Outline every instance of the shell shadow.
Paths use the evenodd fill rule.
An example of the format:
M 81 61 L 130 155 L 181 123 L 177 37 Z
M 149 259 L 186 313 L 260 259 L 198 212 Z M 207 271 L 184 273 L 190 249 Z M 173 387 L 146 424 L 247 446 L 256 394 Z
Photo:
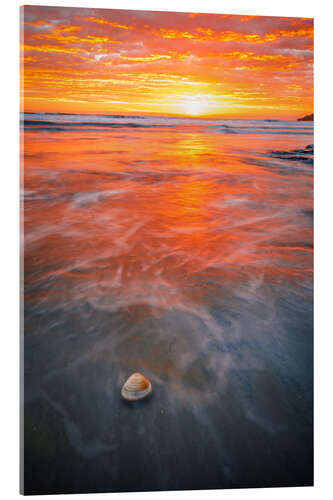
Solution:
M 126 408 L 137 409 L 144 408 L 152 404 L 155 398 L 154 393 L 150 393 L 148 396 L 140 400 L 136 400 L 130 401 L 123 398 L 119 394 L 119 398 L 121 407 Z

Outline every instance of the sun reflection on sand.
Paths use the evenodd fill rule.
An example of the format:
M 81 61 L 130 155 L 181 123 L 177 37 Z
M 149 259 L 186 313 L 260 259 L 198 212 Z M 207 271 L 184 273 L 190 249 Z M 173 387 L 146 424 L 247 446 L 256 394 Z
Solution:
M 117 135 L 105 132 L 104 137 L 92 131 L 85 137 L 73 131 L 70 141 L 62 131 L 36 143 L 33 133 L 26 133 L 25 149 L 26 159 L 26 188 L 43 190 L 48 207 L 46 211 L 40 209 L 40 202 L 28 205 L 26 211 L 26 284 L 41 283 L 51 278 L 51 287 L 34 292 L 56 302 L 63 293 L 70 300 L 92 300 L 103 308 L 148 301 L 154 308 L 194 304 L 213 293 L 212 281 L 237 286 L 238 281 L 257 276 L 274 281 L 276 276 L 297 280 L 305 269 L 311 268 L 307 248 L 299 254 L 297 249 L 304 235 L 311 237 L 311 229 L 302 228 L 299 233 L 290 234 L 290 216 L 303 193 L 298 193 L 297 184 L 291 185 L 295 195 L 287 197 L 275 187 L 280 183 L 279 173 L 265 169 L 255 162 L 247 163 L 242 156 L 234 153 L 245 140 L 238 136 L 201 133 L 195 130 L 174 136 L 162 131 L 132 133 L 125 150 Z M 251 148 L 256 151 L 265 146 L 265 141 L 251 136 Z M 137 165 L 133 162 L 139 147 L 141 161 Z M 42 161 L 41 177 L 35 165 Z M 144 161 L 148 152 L 152 162 Z

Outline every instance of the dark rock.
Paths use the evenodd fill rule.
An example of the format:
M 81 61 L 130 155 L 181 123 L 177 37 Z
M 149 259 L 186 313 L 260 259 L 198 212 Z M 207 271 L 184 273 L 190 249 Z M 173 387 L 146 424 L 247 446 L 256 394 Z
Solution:
M 313 121 L 314 119 L 314 114 L 312 113 L 313 114 L 306 115 L 300 118 L 299 117 L 297 121 Z

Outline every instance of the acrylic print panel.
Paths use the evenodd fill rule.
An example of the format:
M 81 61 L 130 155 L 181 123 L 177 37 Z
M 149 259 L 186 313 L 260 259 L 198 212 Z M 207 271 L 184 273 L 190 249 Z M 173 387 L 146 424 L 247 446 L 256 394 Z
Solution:
M 313 200 L 313 19 L 27 6 L 22 9 L 22 131 L 24 235 L 24 388 L 23 493 L 38 494 L 299 486 L 313 484 L 313 286 L 312 282 Z

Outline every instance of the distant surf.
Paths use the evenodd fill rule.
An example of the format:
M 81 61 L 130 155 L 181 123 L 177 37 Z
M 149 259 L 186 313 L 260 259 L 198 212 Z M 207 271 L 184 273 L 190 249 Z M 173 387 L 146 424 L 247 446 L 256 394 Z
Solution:
M 210 132 L 226 134 L 300 134 L 311 135 L 313 132 L 313 123 L 308 122 L 273 120 L 250 120 L 212 119 L 181 117 L 142 116 L 110 115 L 69 114 L 56 113 L 21 113 L 21 126 L 27 130 L 36 130 L 61 131 L 78 130 L 82 129 L 94 131 L 96 130 L 117 128 L 145 128 L 176 127 L 181 126 L 184 132 L 191 131 L 197 127 L 205 126 L 205 131 Z

